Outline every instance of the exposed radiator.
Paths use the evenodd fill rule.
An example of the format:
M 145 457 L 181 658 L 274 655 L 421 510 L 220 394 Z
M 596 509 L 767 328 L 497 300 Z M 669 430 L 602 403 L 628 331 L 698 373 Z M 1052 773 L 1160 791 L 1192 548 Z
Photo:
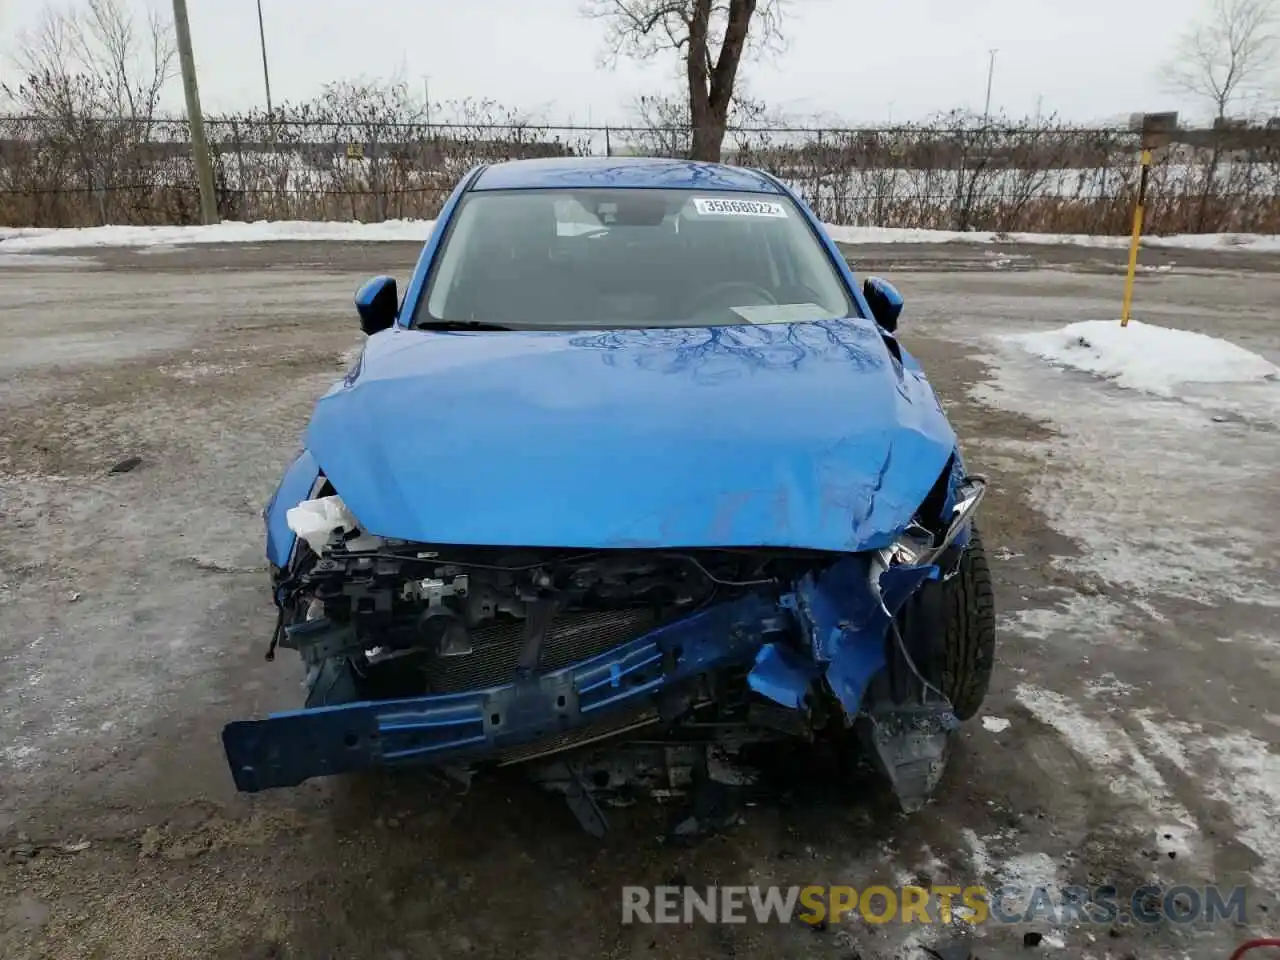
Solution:
M 554 619 L 541 651 L 538 672 L 552 671 L 601 653 L 654 629 L 660 622 L 655 611 L 644 609 L 628 609 L 615 611 L 561 613 Z M 471 633 L 473 652 L 462 656 L 442 658 L 431 665 L 428 680 L 433 693 L 462 692 L 510 682 L 514 677 L 523 642 L 523 624 L 519 620 L 480 628 Z

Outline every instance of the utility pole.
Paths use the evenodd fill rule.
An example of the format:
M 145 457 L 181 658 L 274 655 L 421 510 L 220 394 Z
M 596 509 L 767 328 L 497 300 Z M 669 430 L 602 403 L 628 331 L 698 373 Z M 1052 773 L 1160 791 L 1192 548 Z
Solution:
M 273 117 L 273 111 L 269 76 L 268 59 L 265 38 L 265 32 L 262 7 L 262 0 L 257 0 L 257 11 L 265 90 L 267 111 L 269 119 Z
M 984 110 L 984 126 L 989 122 L 990 107 L 995 57 L 998 51 L 997 49 L 989 49 L 989 67 Z
M 425 122 L 429 128 L 431 120 L 431 105 L 429 89 L 429 75 L 423 75 L 425 113 Z
M 216 224 L 218 220 L 212 165 L 202 117 L 187 11 L 186 0 L 173 0 L 175 30 L 181 66 L 194 161 L 198 175 L 202 221 L 206 224 Z

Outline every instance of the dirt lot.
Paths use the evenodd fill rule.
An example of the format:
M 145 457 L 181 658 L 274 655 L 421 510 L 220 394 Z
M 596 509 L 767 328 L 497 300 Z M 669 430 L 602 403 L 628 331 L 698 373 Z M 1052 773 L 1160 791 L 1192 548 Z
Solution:
M 622 926 L 622 884 L 925 883 L 1115 884 L 1126 895 L 1147 881 L 1248 886 L 1248 928 L 1280 932 L 1280 693 L 1280 547 L 1271 522 L 1280 507 L 1280 385 L 1192 392 L 1160 401 L 1044 365 L 989 337 L 1117 314 L 1122 254 L 1065 248 L 861 247 L 848 251 L 858 270 L 889 274 L 908 297 L 902 337 L 928 366 L 977 466 L 994 480 L 983 520 L 1002 612 L 999 660 L 985 718 L 968 723 L 938 800 L 911 819 L 895 814 L 872 783 L 799 775 L 773 800 L 755 805 L 735 833 L 683 849 L 659 842 L 669 811 L 654 803 L 619 812 L 604 843 L 583 835 L 563 805 L 517 781 L 476 785 L 467 797 L 412 776 L 325 783 L 247 798 L 234 792 L 218 738 L 223 723 L 300 703 L 300 669 L 288 657 L 262 662 L 273 619 L 263 568 L 260 509 L 297 445 L 313 400 L 341 373 L 359 335 L 349 295 L 372 272 L 408 275 L 418 250 L 405 244 L 284 244 L 9 258 L 0 269 L 0 956 L 118 958 L 738 957 L 918 958 L 965 933 L 936 926 Z M 1137 297 L 1141 319 L 1218 334 L 1280 362 L 1280 261 L 1252 254 L 1146 253 Z M 1249 931 L 1231 924 L 1053 925 L 1043 915 L 1029 926 L 982 925 L 973 932 L 976 957 L 1224 957 Z M 1027 931 L 1049 934 L 1036 948 L 1022 945 Z M 142 462 L 126 473 L 108 471 L 131 456 Z

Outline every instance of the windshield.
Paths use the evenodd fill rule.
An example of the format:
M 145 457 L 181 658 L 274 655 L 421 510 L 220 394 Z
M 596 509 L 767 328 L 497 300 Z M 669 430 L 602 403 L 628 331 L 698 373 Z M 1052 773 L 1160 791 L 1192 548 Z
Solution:
M 780 194 L 643 189 L 534 190 L 474 192 L 464 197 L 451 223 L 426 296 L 420 300 L 412 325 L 493 325 L 515 328 L 680 327 L 834 319 L 855 312 L 839 273 L 796 205 Z

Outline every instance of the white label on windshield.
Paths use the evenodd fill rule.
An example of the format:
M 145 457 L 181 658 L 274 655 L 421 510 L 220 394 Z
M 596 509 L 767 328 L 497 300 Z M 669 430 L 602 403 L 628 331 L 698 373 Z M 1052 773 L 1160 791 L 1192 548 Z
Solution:
M 700 215 L 750 216 L 772 218 L 787 218 L 786 209 L 781 203 L 755 200 L 714 198 L 694 198 L 692 202 Z
M 797 304 L 768 304 L 736 306 L 730 309 L 751 324 L 781 324 L 830 319 L 830 311 L 818 305 L 809 303 Z

